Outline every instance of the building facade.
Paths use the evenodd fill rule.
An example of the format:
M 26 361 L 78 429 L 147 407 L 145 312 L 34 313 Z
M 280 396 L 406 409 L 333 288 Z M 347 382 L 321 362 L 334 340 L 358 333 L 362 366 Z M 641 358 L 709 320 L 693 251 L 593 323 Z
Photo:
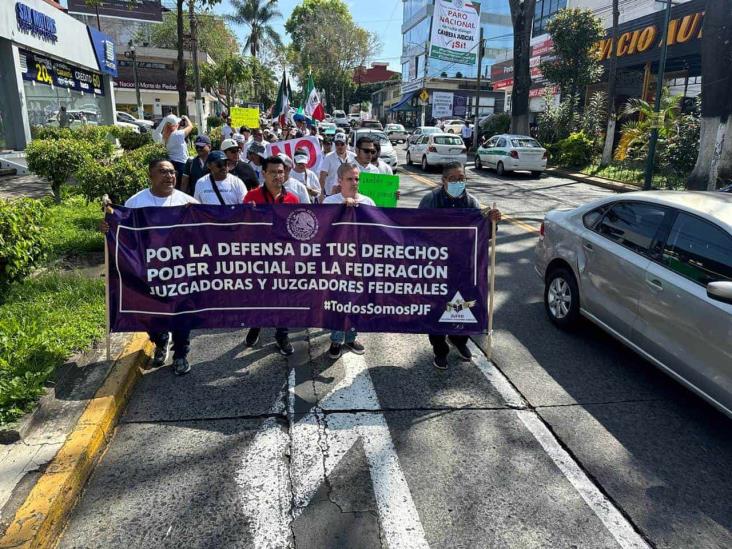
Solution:
M 80 123 L 113 124 L 115 117 L 115 101 L 112 80 L 116 74 L 114 43 L 109 37 L 73 18 L 57 7 L 42 0 L 24 0 L 15 2 L 7 1 L 0 2 L 0 149 L 22 150 L 31 139 L 32 127 L 58 124 L 57 115 L 62 105 Z

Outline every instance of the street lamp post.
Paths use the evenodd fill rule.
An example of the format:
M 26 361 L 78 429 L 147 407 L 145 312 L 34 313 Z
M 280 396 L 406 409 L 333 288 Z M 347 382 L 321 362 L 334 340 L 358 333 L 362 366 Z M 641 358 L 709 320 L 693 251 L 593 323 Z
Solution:
M 659 126 L 658 114 L 660 110 L 667 53 L 668 31 L 671 15 L 672 0 L 660 0 L 666 2 L 660 57 L 657 78 L 656 92 L 654 106 L 654 119 L 652 122 L 647 161 L 646 163 L 643 190 L 650 190 L 652 187 L 652 182 L 654 167 L 654 160 L 658 137 L 658 124 Z
M 133 76 L 136 95 L 137 110 L 139 119 L 144 119 L 144 110 L 141 99 L 140 91 L 137 68 L 136 53 L 136 49 L 134 44 L 131 40 L 128 44 L 129 50 L 125 52 L 125 56 L 132 59 L 133 72 Z
M 483 28 L 481 25 L 480 29 L 478 51 L 478 64 L 475 101 L 476 102 L 475 109 L 475 114 L 473 132 L 473 145 L 476 152 L 478 148 L 479 138 L 480 103 L 481 91 L 482 64 L 484 47 Z
M 203 113 L 203 105 L 201 92 L 198 56 L 197 31 L 197 22 L 194 10 L 195 2 L 191 0 L 189 6 L 190 23 L 191 33 L 191 44 L 193 63 L 195 94 L 195 99 L 196 115 L 198 119 L 198 123 L 201 133 L 206 133 L 206 125 Z

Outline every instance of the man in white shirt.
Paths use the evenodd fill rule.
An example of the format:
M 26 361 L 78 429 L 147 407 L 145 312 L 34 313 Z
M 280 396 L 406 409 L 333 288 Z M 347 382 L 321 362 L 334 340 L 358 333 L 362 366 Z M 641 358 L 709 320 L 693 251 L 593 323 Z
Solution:
M 245 184 L 237 177 L 229 173 L 225 154 L 221 151 L 212 151 L 207 158 L 207 166 L 210 173 L 200 178 L 196 184 L 194 198 L 203 204 L 216 205 L 233 205 L 242 204 L 247 191 Z
M 334 138 L 335 150 L 324 157 L 320 170 L 319 176 L 321 188 L 325 195 L 334 194 L 341 191 L 333 189 L 337 184 L 337 173 L 339 166 L 345 163 L 351 163 L 356 159 L 356 154 L 347 149 L 347 139 L 344 133 L 337 133 Z
M 391 167 L 385 162 L 380 158 L 381 148 L 380 142 L 375 139 L 374 142 L 374 146 L 376 149 L 376 154 L 372 156 L 371 164 L 376 167 L 380 174 L 393 175 L 393 171 Z
M 176 171 L 172 163 L 167 160 L 156 159 L 149 162 L 148 169 L 150 181 L 150 187 L 135 194 L 126 201 L 124 206 L 128 208 L 183 206 L 187 204 L 197 204 L 198 200 L 183 192 L 175 189 L 176 177 Z M 184 375 L 190 371 L 190 366 L 187 360 L 187 356 L 190 345 L 190 331 L 186 330 L 172 331 L 173 351 L 173 370 L 176 375 Z M 151 333 L 147 334 L 156 347 L 153 356 L 152 366 L 156 368 L 164 365 L 168 357 L 170 336 L 168 332 L 158 333 Z M 102 222 L 101 227 L 102 232 L 106 232 L 110 229 L 106 222 Z
M 372 164 L 372 160 L 375 156 L 378 157 L 378 151 L 375 145 L 374 139 L 368 135 L 364 135 L 357 140 L 356 145 L 356 161 L 355 163 L 358 167 L 360 172 L 379 173 L 378 168 Z
M 319 181 L 315 173 L 307 169 L 307 165 L 310 159 L 309 154 L 307 150 L 297 149 L 294 155 L 294 168 L 289 176 L 304 184 L 310 196 L 309 202 L 317 203 L 321 192 Z
M 223 125 L 222 130 L 222 138 L 224 139 L 228 139 L 232 137 L 232 136 L 235 132 L 231 125 L 232 121 L 230 116 L 226 118 L 226 123 Z
M 350 162 L 341 165 L 337 170 L 338 184 L 341 190 L 338 194 L 331 195 L 324 200 L 323 204 L 344 204 L 348 207 L 356 207 L 360 205 L 375 206 L 374 202 L 371 198 L 358 193 L 358 183 L 360 170 L 356 164 Z M 335 360 L 341 356 L 344 346 L 356 354 L 361 355 L 365 353 L 365 348 L 357 339 L 357 332 L 352 327 L 348 332 L 335 330 L 331 332 L 331 345 L 329 351 L 329 357 Z
M 472 146 L 472 142 L 473 130 L 470 126 L 468 121 L 466 120 L 463 128 L 461 128 L 461 136 L 465 145 L 468 149 Z
M 294 172 L 292 171 L 293 165 L 293 161 L 285 153 L 280 153 L 278 156 L 284 161 L 285 173 L 285 180 L 283 187 L 297 197 L 300 203 L 310 204 L 311 202 L 310 195 L 305 185 L 297 179 L 292 177 Z

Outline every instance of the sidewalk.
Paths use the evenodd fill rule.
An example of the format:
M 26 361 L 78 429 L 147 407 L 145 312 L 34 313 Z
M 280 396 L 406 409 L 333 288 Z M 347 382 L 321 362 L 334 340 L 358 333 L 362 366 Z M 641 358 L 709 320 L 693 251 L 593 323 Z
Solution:
M 29 175 L 6 177 L 0 178 L 0 199 L 14 199 L 23 197 L 36 198 L 40 198 L 53 195 L 50 184 L 44 179 L 34 174 Z

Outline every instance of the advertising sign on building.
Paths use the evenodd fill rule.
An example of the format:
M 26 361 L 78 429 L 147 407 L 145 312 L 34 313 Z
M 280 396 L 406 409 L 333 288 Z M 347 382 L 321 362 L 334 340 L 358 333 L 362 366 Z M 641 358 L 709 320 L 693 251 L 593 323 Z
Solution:
M 162 15 L 161 0 L 104 0 L 99 4 L 98 8 L 84 0 L 68 0 L 68 13 L 75 14 L 92 15 L 96 16 L 97 13 L 101 16 L 143 21 L 147 21 L 162 22 Z
M 480 2 L 465 0 L 436 0 L 435 4 L 430 42 L 430 58 L 446 61 L 457 64 L 476 65 L 480 30 Z
M 451 92 L 432 91 L 432 116 L 435 118 L 453 117 L 453 106 L 454 94 Z
M 104 92 L 100 75 L 71 65 L 67 63 L 56 61 L 36 53 L 19 49 L 22 79 L 37 83 L 80 91 L 97 95 L 104 95 Z

